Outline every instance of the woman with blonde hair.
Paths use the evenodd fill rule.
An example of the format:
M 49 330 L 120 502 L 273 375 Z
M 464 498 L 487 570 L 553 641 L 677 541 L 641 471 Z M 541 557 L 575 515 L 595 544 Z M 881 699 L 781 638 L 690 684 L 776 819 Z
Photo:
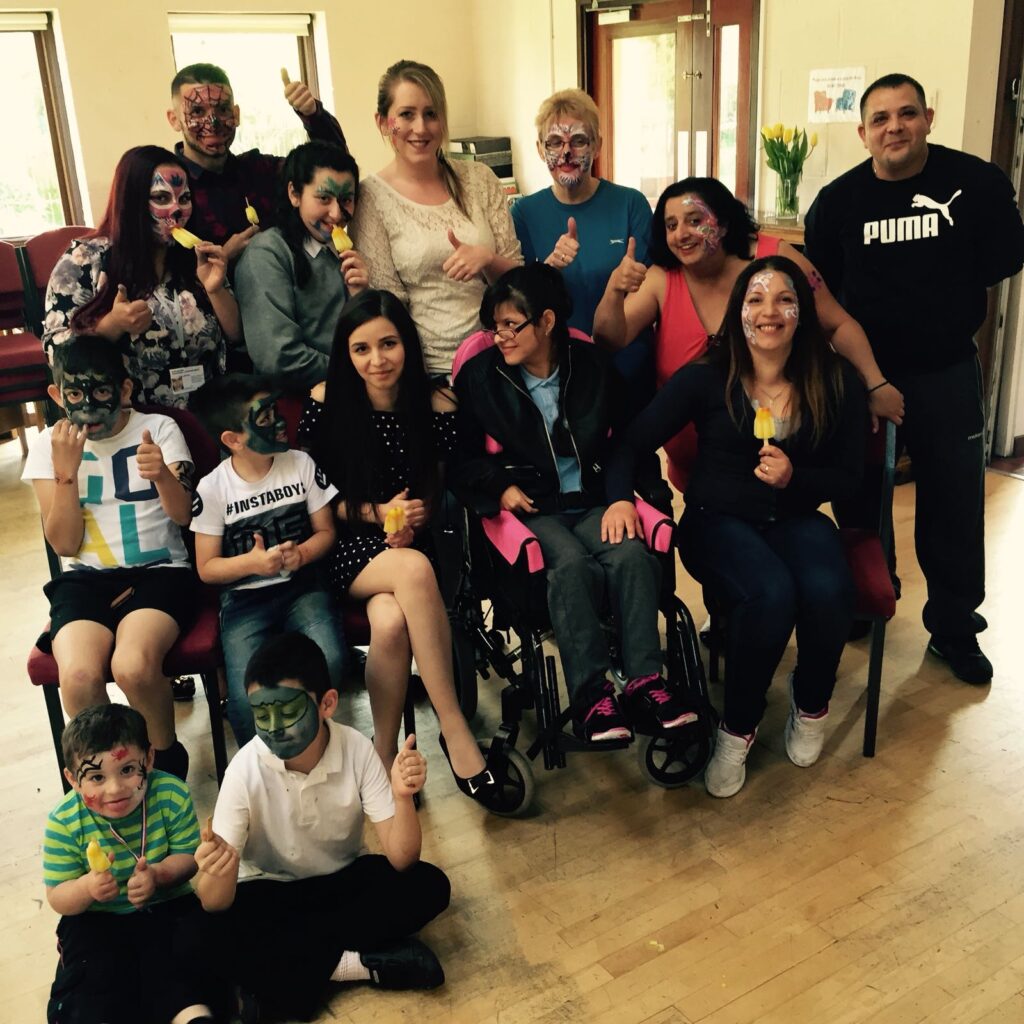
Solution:
M 358 244 L 370 264 L 370 287 L 392 292 L 408 307 L 421 339 L 427 371 L 433 376 L 447 376 L 458 344 L 478 327 L 478 312 L 486 285 L 522 260 L 503 191 L 491 168 L 473 161 L 449 162 L 447 108 L 443 84 L 434 70 L 423 64 L 403 59 L 387 69 L 379 83 L 376 124 L 394 152 L 392 161 L 360 185 L 360 204 L 352 227 Z
M 594 176 L 593 165 L 602 148 L 598 109 L 590 96 L 580 89 L 566 89 L 555 93 L 542 102 L 535 121 L 538 135 L 537 149 L 551 176 L 552 185 L 518 201 L 512 209 L 513 220 L 526 262 L 540 260 L 561 270 L 574 305 L 568 325 L 592 334 L 594 314 L 609 278 L 633 243 L 633 256 L 641 263 L 646 261 L 652 209 L 642 192 Z

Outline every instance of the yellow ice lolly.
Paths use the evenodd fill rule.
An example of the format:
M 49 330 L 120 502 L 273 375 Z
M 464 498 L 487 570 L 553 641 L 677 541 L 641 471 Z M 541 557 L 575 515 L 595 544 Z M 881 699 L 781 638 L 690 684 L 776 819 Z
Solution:
M 405 516 L 404 509 L 399 506 L 395 506 L 387 510 L 383 526 L 385 534 L 394 534 L 400 532 L 405 526 Z
M 94 839 L 89 842 L 86 852 L 88 863 L 91 870 L 102 873 L 111 869 L 111 863 L 106 853 L 105 853 L 97 840 Z
M 251 205 L 246 197 L 245 215 L 250 225 L 255 226 L 259 226 L 259 218 L 256 209 Z
M 197 245 L 204 244 L 202 239 L 186 229 L 179 227 L 175 227 L 171 232 L 173 239 L 187 249 L 192 249 Z
M 775 435 L 776 425 L 770 409 L 763 407 L 756 409 L 753 427 L 753 432 L 756 439 L 767 442 Z
M 288 86 L 291 82 L 287 68 L 281 66 L 280 73 L 282 82 L 284 86 Z
M 333 229 L 331 234 L 332 240 L 336 249 L 339 254 L 343 253 L 353 248 L 353 244 L 344 227 L 340 225 L 336 225 Z

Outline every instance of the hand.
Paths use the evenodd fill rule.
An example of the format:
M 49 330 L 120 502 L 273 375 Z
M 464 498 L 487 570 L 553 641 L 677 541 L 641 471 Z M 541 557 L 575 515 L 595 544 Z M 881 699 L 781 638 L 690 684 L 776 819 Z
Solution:
M 389 547 L 396 548 L 408 547 L 412 545 L 415 539 L 415 534 L 413 529 L 408 524 L 400 530 L 390 534 L 385 534 L 385 541 Z
M 305 563 L 305 559 L 301 548 L 293 541 L 285 541 L 276 547 L 281 556 L 283 569 L 294 572 L 302 568 Z
M 149 429 L 143 431 L 142 440 L 136 450 L 136 462 L 138 473 L 142 479 L 153 481 L 159 481 L 167 471 L 167 467 L 164 461 L 161 448 L 153 442 Z
M 68 419 L 63 419 L 54 424 L 51 435 L 51 457 L 55 476 L 63 480 L 76 480 L 81 463 L 84 447 L 87 437 L 87 431 L 80 428 Z
M 119 893 L 119 885 L 110 870 L 99 872 L 90 870 L 84 877 L 87 891 L 92 900 L 96 902 L 109 902 L 117 898 Z
M 346 288 L 351 296 L 358 294 L 369 286 L 368 270 L 362 257 L 354 248 L 343 253 L 339 262 L 339 266 Z
M 889 383 L 885 384 L 868 395 L 869 410 L 872 417 L 872 431 L 877 432 L 880 418 L 889 419 L 898 426 L 902 424 L 905 413 L 904 396 L 895 386 Z
M 141 299 L 133 301 L 128 300 L 126 286 L 118 285 L 117 292 L 111 310 L 103 319 L 107 321 L 107 326 L 115 328 L 118 334 L 128 333 L 134 335 L 140 335 L 148 329 L 152 322 L 152 313 L 146 301 Z
M 199 871 L 211 877 L 237 877 L 240 857 L 237 849 L 213 832 L 209 818 L 200 833 L 201 842 L 194 855 Z
M 630 539 L 643 536 L 642 525 L 635 505 L 632 501 L 621 500 L 615 502 L 608 507 L 602 517 L 601 526 L 601 541 L 616 544 L 621 543 L 624 535 Z
M 458 281 L 468 281 L 481 274 L 490 263 L 494 256 L 494 251 L 483 245 L 471 245 L 462 243 L 450 228 L 447 233 L 449 242 L 455 251 L 442 265 L 442 270 L 450 279 Z
M 316 110 L 317 101 L 308 88 L 304 83 L 293 81 L 284 87 L 284 95 L 289 104 L 300 114 L 304 116 L 311 116 Z
M 529 514 L 535 514 L 537 510 L 529 496 L 518 487 L 512 484 L 504 490 L 500 498 L 500 505 L 503 510 L 511 512 L 521 512 Z
M 391 771 L 391 781 L 393 793 L 397 797 L 411 797 L 422 789 L 426 781 L 427 765 L 425 758 L 414 747 L 416 739 L 415 734 L 410 734 L 394 760 Z
M 203 243 L 195 247 L 197 264 L 196 275 L 207 294 L 211 296 L 221 291 L 224 287 L 227 276 L 227 267 L 228 261 L 223 248 L 211 243 Z
M 577 239 L 577 225 L 574 217 L 569 217 L 567 223 L 567 230 L 557 240 L 551 253 L 544 262 L 559 269 L 563 269 L 573 262 L 579 251 L 579 243 Z
M 646 277 L 647 271 L 646 266 L 635 259 L 636 241 L 632 235 L 628 240 L 626 254 L 613 272 L 609 282 L 610 287 L 624 295 L 638 291 Z
M 267 550 L 261 532 L 253 532 L 253 548 L 248 552 L 248 556 L 252 570 L 256 575 L 265 576 L 279 575 L 283 567 L 283 557 L 279 546 L 274 546 Z
M 405 488 L 389 501 L 377 506 L 378 516 L 382 524 L 389 508 L 397 506 L 404 510 L 405 518 L 405 525 L 415 531 L 426 525 L 429 517 L 429 510 L 422 499 L 408 499 L 409 489 Z
M 754 472 L 756 477 L 763 482 L 776 489 L 783 489 L 788 485 L 793 473 L 793 467 L 789 458 L 780 448 L 766 443 L 760 450 L 760 461 Z
M 257 226 L 249 226 L 244 230 L 229 237 L 221 248 L 223 255 L 229 264 L 235 262 L 243 253 L 249 242 L 259 229 Z
M 157 882 L 155 869 L 149 867 L 144 857 L 140 858 L 136 865 L 134 870 L 126 885 L 126 892 L 129 902 L 137 908 L 145 905 L 156 892 Z

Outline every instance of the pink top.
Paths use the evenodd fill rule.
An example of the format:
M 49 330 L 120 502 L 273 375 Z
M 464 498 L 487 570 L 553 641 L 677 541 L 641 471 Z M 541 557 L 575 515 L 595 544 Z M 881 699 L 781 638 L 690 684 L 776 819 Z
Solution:
M 666 287 L 664 303 L 660 313 L 656 332 L 655 363 L 657 388 L 661 388 L 678 369 L 703 355 L 708 345 L 708 335 L 696 311 L 682 266 L 666 272 Z M 669 462 L 669 478 L 678 490 L 683 490 L 696 454 L 696 433 L 691 423 L 664 446 Z M 758 235 L 754 258 L 762 258 L 777 254 L 782 240 L 777 237 Z

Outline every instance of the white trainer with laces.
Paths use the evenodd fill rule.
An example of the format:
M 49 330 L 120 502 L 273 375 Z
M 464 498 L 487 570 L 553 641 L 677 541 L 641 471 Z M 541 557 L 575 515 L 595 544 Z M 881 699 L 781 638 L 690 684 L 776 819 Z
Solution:
M 746 773 L 745 763 L 750 749 L 756 736 L 756 731 L 748 736 L 739 736 L 727 731 L 724 727 L 719 726 L 714 753 L 705 770 L 705 784 L 708 793 L 714 797 L 725 798 L 735 795 L 744 786 Z
M 824 710 L 816 715 L 809 715 L 798 708 L 793 697 L 792 674 L 790 680 L 791 705 L 785 728 L 785 745 L 787 754 L 792 763 L 801 767 L 811 767 L 818 759 L 823 749 L 826 723 L 829 714 L 827 704 Z

